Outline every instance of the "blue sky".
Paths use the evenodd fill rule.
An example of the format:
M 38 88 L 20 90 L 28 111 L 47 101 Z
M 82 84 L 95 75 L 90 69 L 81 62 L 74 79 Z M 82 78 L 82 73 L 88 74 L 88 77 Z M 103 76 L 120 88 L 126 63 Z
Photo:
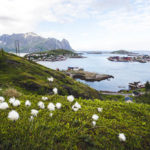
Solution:
M 0 34 L 24 33 L 29 32 L 34 32 L 44 37 L 54 37 L 60 39 L 66 38 L 70 43 L 73 48 L 77 50 L 113 50 L 117 49 L 138 50 L 150 50 L 150 0 L 81 0 L 27 0 L 0 0 Z

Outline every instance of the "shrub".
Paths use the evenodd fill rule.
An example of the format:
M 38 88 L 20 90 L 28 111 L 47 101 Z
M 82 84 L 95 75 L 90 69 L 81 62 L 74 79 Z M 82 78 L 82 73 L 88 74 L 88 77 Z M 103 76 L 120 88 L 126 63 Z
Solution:
M 16 98 L 21 96 L 22 94 L 15 89 L 13 88 L 9 88 L 7 89 L 3 92 L 4 97 L 5 96 L 8 97 L 16 97 Z

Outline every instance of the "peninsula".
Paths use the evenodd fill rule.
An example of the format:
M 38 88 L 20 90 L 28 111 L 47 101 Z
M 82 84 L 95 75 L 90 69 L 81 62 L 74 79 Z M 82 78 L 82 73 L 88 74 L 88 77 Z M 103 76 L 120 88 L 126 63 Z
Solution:
M 74 70 L 73 69 L 71 70 L 63 71 L 65 74 L 75 79 L 81 79 L 82 80 L 94 82 L 95 81 L 100 81 L 112 78 L 114 78 L 112 75 L 102 74 L 95 73 L 86 71 L 82 70 L 84 69 L 80 69 Z

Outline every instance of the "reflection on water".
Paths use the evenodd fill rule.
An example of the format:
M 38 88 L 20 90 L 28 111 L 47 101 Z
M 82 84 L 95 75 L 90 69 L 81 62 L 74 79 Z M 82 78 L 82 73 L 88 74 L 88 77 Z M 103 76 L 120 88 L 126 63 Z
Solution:
M 106 80 L 99 82 L 90 82 L 79 80 L 82 82 L 98 90 L 117 91 L 123 89 L 127 89 L 128 87 L 128 83 L 130 82 L 139 81 L 144 82 L 148 80 L 150 80 L 150 63 L 141 63 L 135 62 L 131 63 L 125 62 L 112 62 L 107 60 L 107 58 L 111 55 L 109 54 L 103 54 L 99 55 L 91 54 L 86 54 L 85 56 L 88 58 L 80 59 L 67 59 L 66 61 L 54 62 L 38 62 L 41 64 L 47 67 L 54 69 L 58 68 L 61 69 L 66 69 L 69 67 L 68 66 L 84 68 L 84 70 L 92 72 L 97 72 L 97 73 L 113 75 L 116 78 L 109 80 L 111 81 Z

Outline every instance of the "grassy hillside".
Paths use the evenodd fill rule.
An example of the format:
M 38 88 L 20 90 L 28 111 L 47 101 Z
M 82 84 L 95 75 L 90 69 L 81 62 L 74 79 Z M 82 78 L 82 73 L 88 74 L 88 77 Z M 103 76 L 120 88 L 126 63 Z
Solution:
M 21 101 L 21 105 L 19 107 L 15 107 L 9 104 L 9 108 L 6 110 L 0 110 L 0 149 L 3 150 L 9 149 L 12 150 L 18 149 L 16 150 L 38 150 L 36 149 L 44 150 L 48 149 L 59 150 L 71 150 L 69 149 L 78 150 L 119 150 L 150 150 L 150 105 L 142 104 L 129 104 L 121 102 L 107 101 L 93 100 L 95 101 L 89 101 L 81 99 L 75 99 L 75 101 L 71 103 L 72 102 L 67 101 L 67 97 L 57 95 L 49 96 L 47 101 L 43 101 L 45 105 L 45 109 L 41 109 L 36 105 L 41 99 L 42 96 L 32 95 L 23 95 L 18 99 Z M 52 117 L 49 116 L 50 112 L 47 108 L 50 101 L 55 104 L 58 102 L 62 104 L 62 108 L 52 111 L 53 115 Z M 16 110 L 19 114 L 19 119 L 16 121 L 12 121 L 8 119 L 8 113 L 12 110 Z M 35 109 L 39 111 L 38 115 L 31 122 L 29 119 L 31 115 L 31 109 Z M 72 105 L 77 101 L 81 105 L 81 109 L 76 112 L 72 110 Z M 96 122 L 96 126 L 92 125 L 92 114 L 96 114 L 100 117 Z M 119 133 L 124 133 L 126 140 L 121 142 L 118 137 Z M 31 107 L 25 107 L 25 102 L 28 98 L 31 102 Z M 97 109 L 99 107 L 103 108 L 103 112 L 98 112 Z M 8 102 L 8 98 L 6 98 L 6 102 Z
M 77 97 L 88 98 L 86 99 L 93 98 L 98 98 L 100 97 L 99 92 L 85 85 L 74 80 L 62 73 L 58 71 L 52 70 L 33 62 L 27 60 L 23 58 L 10 54 L 4 52 L 0 51 L 0 87 L 6 88 L 11 87 L 13 87 L 24 92 L 30 93 L 45 94 L 52 94 L 52 90 L 55 86 L 58 90 L 60 95 L 66 95 L 71 94 L 76 96 Z M 47 77 L 51 77 L 51 75 L 54 79 L 53 83 L 48 82 Z

